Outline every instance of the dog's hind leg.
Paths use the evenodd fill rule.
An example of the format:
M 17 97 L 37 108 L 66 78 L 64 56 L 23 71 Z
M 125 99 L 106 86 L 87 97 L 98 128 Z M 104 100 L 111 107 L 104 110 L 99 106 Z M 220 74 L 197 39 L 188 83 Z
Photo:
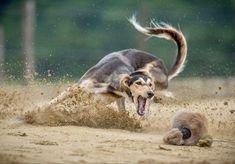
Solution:
M 120 111 L 123 110 L 125 110 L 125 98 L 123 97 L 118 99 L 117 98 L 116 104 L 117 102 L 117 106 Z

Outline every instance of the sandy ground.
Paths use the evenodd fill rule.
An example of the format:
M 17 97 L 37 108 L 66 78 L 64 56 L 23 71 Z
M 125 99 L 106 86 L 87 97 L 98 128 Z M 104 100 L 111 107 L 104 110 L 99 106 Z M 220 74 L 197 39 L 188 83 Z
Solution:
M 90 117 L 85 121 L 80 118 L 73 117 L 68 120 L 68 115 L 78 114 L 70 109 L 69 112 L 55 115 L 48 113 L 41 114 L 36 112 L 35 117 L 40 116 L 40 120 L 33 124 L 26 123 L 25 117 L 25 113 L 29 111 L 37 111 L 37 106 L 49 100 L 63 90 L 67 86 L 55 85 L 37 85 L 29 87 L 17 86 L 0 86 L 0 163 L 235 163 L 235 79 L 202 79 L 198 80 L 194 79 L 172 81 L 169 90 L 173 92 L 176 98 L 165 98 L 164 96 L 160 102 L 151 104 L 148 114 L 142 118 L 135 117 L 135 112 L 131 104 L 126 104 L 131 116 L 127 117 L 114 112 L 109 112 L 105 111 L 95 115 L 88 112 Z M 196 111 L 205 114 L 209 122 L 209 130 L 214 139 L 213 147 L 183 146 L 165 145 L 162 140 L 164 134 L 169 128 L 170 124 L 170 120 L 177 111 Z M 61 124 L 49 124 L 48 120 L 58 120 L 58 116 Z M 78 120 L 83 122 L 83 126 L 79 126 Z M 110 124 L 111 120 L 115 120 L 116 123 Z

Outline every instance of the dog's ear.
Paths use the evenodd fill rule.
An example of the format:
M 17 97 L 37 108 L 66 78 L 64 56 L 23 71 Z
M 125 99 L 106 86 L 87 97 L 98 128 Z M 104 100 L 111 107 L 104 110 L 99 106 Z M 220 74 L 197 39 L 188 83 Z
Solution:
M 121 88 L 125 90 L 126 88 L 130 88 L 129 87 L 130 76 L 128 75 L 126 75 L 122 77 L 120 81 L 120 84 Z

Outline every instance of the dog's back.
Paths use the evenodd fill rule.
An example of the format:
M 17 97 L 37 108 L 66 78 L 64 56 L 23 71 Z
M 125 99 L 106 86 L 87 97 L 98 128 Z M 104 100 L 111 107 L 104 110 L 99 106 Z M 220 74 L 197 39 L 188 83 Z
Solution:
M 81 84 L 85 81 L 89 79 L 96 83 L 106 83 L 111 85 L 112 87 L 117 88 L 119 87 L 120 77 L 121 75 L 125 74 L 129 75 L 134 72 L 139 70 L 143 72 L 145 68 L 148 64 L 155 63 L 155 66 L 158 67 L 162 74 L 167 77 L 167 71 L 164 64 L 161 60 L 154 56 L 145 52 L 139 50 L 133 49 L 126 49 L 128 50 L 124 50 L 116 52 L 111 53 L 107 55 L 103 58 L 94 66 L 87 71 L 80 80 L 79 83 Z M 167 80 L 167 78 L 164 79 Z

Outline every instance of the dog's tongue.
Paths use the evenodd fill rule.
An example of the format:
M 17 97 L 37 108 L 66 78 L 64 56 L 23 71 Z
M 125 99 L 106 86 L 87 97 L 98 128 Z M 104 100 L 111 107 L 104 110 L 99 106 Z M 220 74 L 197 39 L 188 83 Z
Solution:
M 138 98 L 138 108 L 137 113 L 141 116 L 143 116 L 145 113 L 145 109 L 146 99 L 140 96 Z

